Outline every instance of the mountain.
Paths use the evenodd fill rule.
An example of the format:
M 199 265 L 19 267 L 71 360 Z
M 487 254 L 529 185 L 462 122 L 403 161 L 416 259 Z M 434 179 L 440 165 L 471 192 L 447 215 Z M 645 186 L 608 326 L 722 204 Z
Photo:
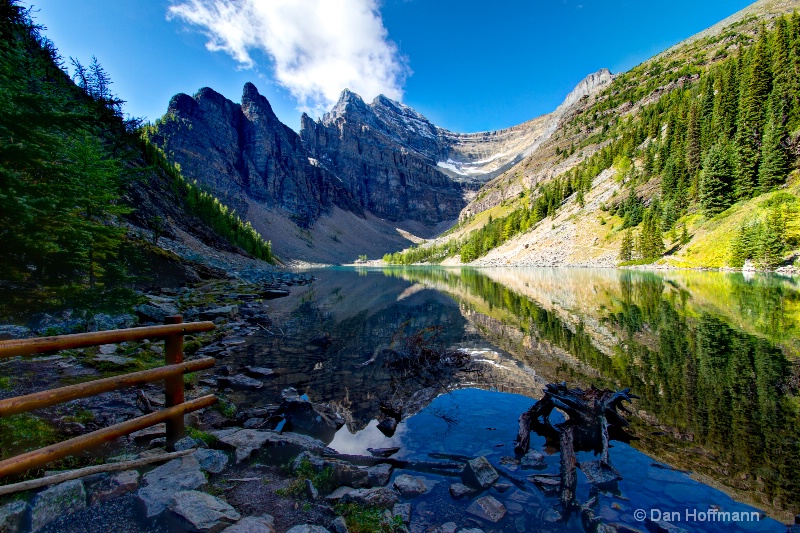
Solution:
M 385 258 L 391 262 L 442 262 L 446 264 L 616 266 L 620 261 L 686 267 L 743 267 L 790 269 L 800 243 L 800 183 L 797 170 L 800 159 L 800 104 L 795 87 L 800 86 L 800 16 L 793 14 L 800 6 L 798 0 L 762 0 L 633 68 L 598 84 L 598 89 L 586 97 L 574 95 L 552 117 L 547 135 L 510 166 L 483 185 L 461 213 L 457 224 L 438 238 Z
M 299 135 L 278 120 L 267 101 L 249 82 L 245 87 L 240 105 L 205 87 L 192 97 L 181 93 L 172 98 L 167 113 L 150 130 L 149 139 L 179 165 L 185 177 L 218 196 L 272 241 L 278 256 L 310 262 L 348 262 L 365 253 L 372 258 L 440 233 L 453 223 L 481 186 L 533 152 L 555 132 L 561 119 L 587 97 L 608 85 L 614 77 L 605 69 L 583 79 L 554 112 L 507 129 L 469 134 L 454 133 L 439 127 L 408 106 L 380 95 L 367 105 L 359 95 L 345 89 L 336 105 L 317 121 L 304 114 Z

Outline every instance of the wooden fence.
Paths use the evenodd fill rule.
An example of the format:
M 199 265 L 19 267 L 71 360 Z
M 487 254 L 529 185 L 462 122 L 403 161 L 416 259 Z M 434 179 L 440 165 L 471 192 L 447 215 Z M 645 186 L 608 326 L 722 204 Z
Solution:
M 162 422 L 166 423 L 167 448 L 185 435 L 184 414 L 213 405 L 218 400 L 213 394 L 185 402 L 183 374 L 213 367 L 216 361 L 212 358 L 205 358 L 183 363 L 183 343 L 185 335 L 213 330 L 216 326 L 211 322 L 182 323 L 182 316 L 171 316 L 165 318 L 165 325 L 6 341 L 0 341 L 0 359 L 17 356 L 25 356 L 100 345 L 157 338 L 165 338 L 165 367 L 130 373 L 7 399 L 0 400 L 0 417 L 9 416 L 119 389 L 140 386 L 147 383 L 165 380 L 165 408 L 161 410 L 8 459 L 0 461 L 0 478 L 41 467 L 48 463 Z

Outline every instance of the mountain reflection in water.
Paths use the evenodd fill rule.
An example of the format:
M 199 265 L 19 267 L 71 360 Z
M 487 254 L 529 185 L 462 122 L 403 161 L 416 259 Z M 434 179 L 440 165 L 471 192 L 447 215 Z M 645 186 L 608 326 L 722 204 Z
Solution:
M 675 510 L 702 504 L 746 508 L 682 473 L 651 466 L 655 458 L 723 489 L 738 501 L 750 504 L 785 522 L 800 509 L 800 429 L 799 407 L 800 291 L 787 279 L 757 276 L 748 280 L 740 274 L 685 272 L 654 273 L 610 270 L 501 268 L 487 269 L 404 268 L 376 269 L 326 269 L 313 271 L 318 280 L 309 287 L 295 288 L 291 296 L 271 302 L 272 330 L 256 336 L 241 359 L 231 364 L 273 367 L 278 376 L 257 392 L 237 393 L 236 400 L 253 406 L 277 403 L 282 388 L 293 386 L 316 402 L 330 402 L 346 415 L 347 425 L 336 434 L 331 445 L 343 453 L 364 453 L 367 447 L 403 446 L 399 456 L 421 458 L 432 451 L 495 458 L 512 455 L 518 415 L 540 397 L 545 383 L 567 381 L 570 386 L 629 387 L 641 398 L 632 405 L 632 445 L 615 442 L 611 458 L 621 474 L 619 509 L 604 519 L 631 523 L 635 503 Z M 379 359 L 364 365 L 409 320 L 411 329 L 441 324 L 444 346 L 468 350 L 484 372 L 464 375 L 447 384 L 400 383 Z M 394 437 L 386 438 L 376 429 L 381 400 L 401 387 L 411 400 Z M 503 519 L 502 530 L 515 531 L 524 524 L 550 524 L 545 500 L 531 487 L 524 498 L 539 498 L 535 511 Z M 451 509 L 443 482 L 444 495 L 433 491 L 419 502 Z M 739 524 L 740 530 L 784 530 L 774 521 L 762 521 L 758 524 Z M 691 529 L 717 531 L 721 524 L 682 524 Z M 329 347 L 308 342 L 326 332 L 332 337 Z M 577 491 L 589 490 L 584 477 Z M 555 531 L 569 526 L 555 521 Z M 533 436 L 533 446 L 544 443 Z

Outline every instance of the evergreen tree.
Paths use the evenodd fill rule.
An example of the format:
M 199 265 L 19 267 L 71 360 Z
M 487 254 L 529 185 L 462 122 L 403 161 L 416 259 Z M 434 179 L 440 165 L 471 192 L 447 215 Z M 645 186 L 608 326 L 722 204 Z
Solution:
M 711 148 L 705 158 L 700 186 L 700 202 L 707 215 L 713 215 L 724 210 L 730 205 L 731 187 L 733 171 L 727 146 L 723 144 L 717 144 Z
M 634 240 L 633 234 L 631 228 L 628 228 L 623 235 L 619 254 L 618 258 L 622 261 L 629 261 L 633 258 Z

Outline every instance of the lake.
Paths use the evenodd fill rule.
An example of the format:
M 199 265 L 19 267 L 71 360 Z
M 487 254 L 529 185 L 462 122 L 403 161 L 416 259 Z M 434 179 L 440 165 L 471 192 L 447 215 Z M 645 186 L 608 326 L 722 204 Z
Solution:
M 665 520 L 690 531 L 782 531 L 800 509 L 800 289 L 792 278 L 719 272 L 596 270 L 587 269 L 394 267 L 390 268 L 331 268 L 311 271 L 318 281 L 270 304 L 271 326 L 253 337 L 234 365 L 272 367 L 277 376 L 260 391 L 231 393 L 230 398 L 246 407 L 275 404 L 282 390 L 292 386 L 315 402 L 329 403 L 345 416 L 346 426 L 322 438 L 341 453 L 367 454 L 366 447 L 401 447 L 395 458 L 422 461 L 451 456 L 486 457 L 501 470 L 501 486 L 484 492 L 502 503 L 508 512 L 496 525 L 466 511 L 477 496 L 455 501 L 447 487 L 458 479 L 428 474 L 430 492 L 411 501 L 416 527 L 452 521 L 462 527 L 480 527 L 487 531 L 582 531 L 580 506 L 591 507 L 595 520 L 647 530 L 640 517 Z M 639 397 L 629 407 L 629 426 L 611 442 L 610 459 L 622 480 L 593 486 L 579 470 L 575 499 L 578 511 L 566 512 L 548 486 L 530 480 L 529 475 L 558 478 L 560 453 L 545 436 L 532 433 L 531 447 L 545 455 L 540 470 L 522 470 L 513 459 L 518 416 L 542 396 L 545 384 L 565 381 L 569 387 L 628 388 Z M 453 370 L 434 375 L 399 372 L 385 363 L 382 348 L 393 347 L 420 330 L 443 348 L 469 353 L 471 372 Z M 377 428 L 387 405 L 402 405 L 402 420 L 390 434 Z M 596 460 L 592 452 L 578 451 L 578 462 Z

